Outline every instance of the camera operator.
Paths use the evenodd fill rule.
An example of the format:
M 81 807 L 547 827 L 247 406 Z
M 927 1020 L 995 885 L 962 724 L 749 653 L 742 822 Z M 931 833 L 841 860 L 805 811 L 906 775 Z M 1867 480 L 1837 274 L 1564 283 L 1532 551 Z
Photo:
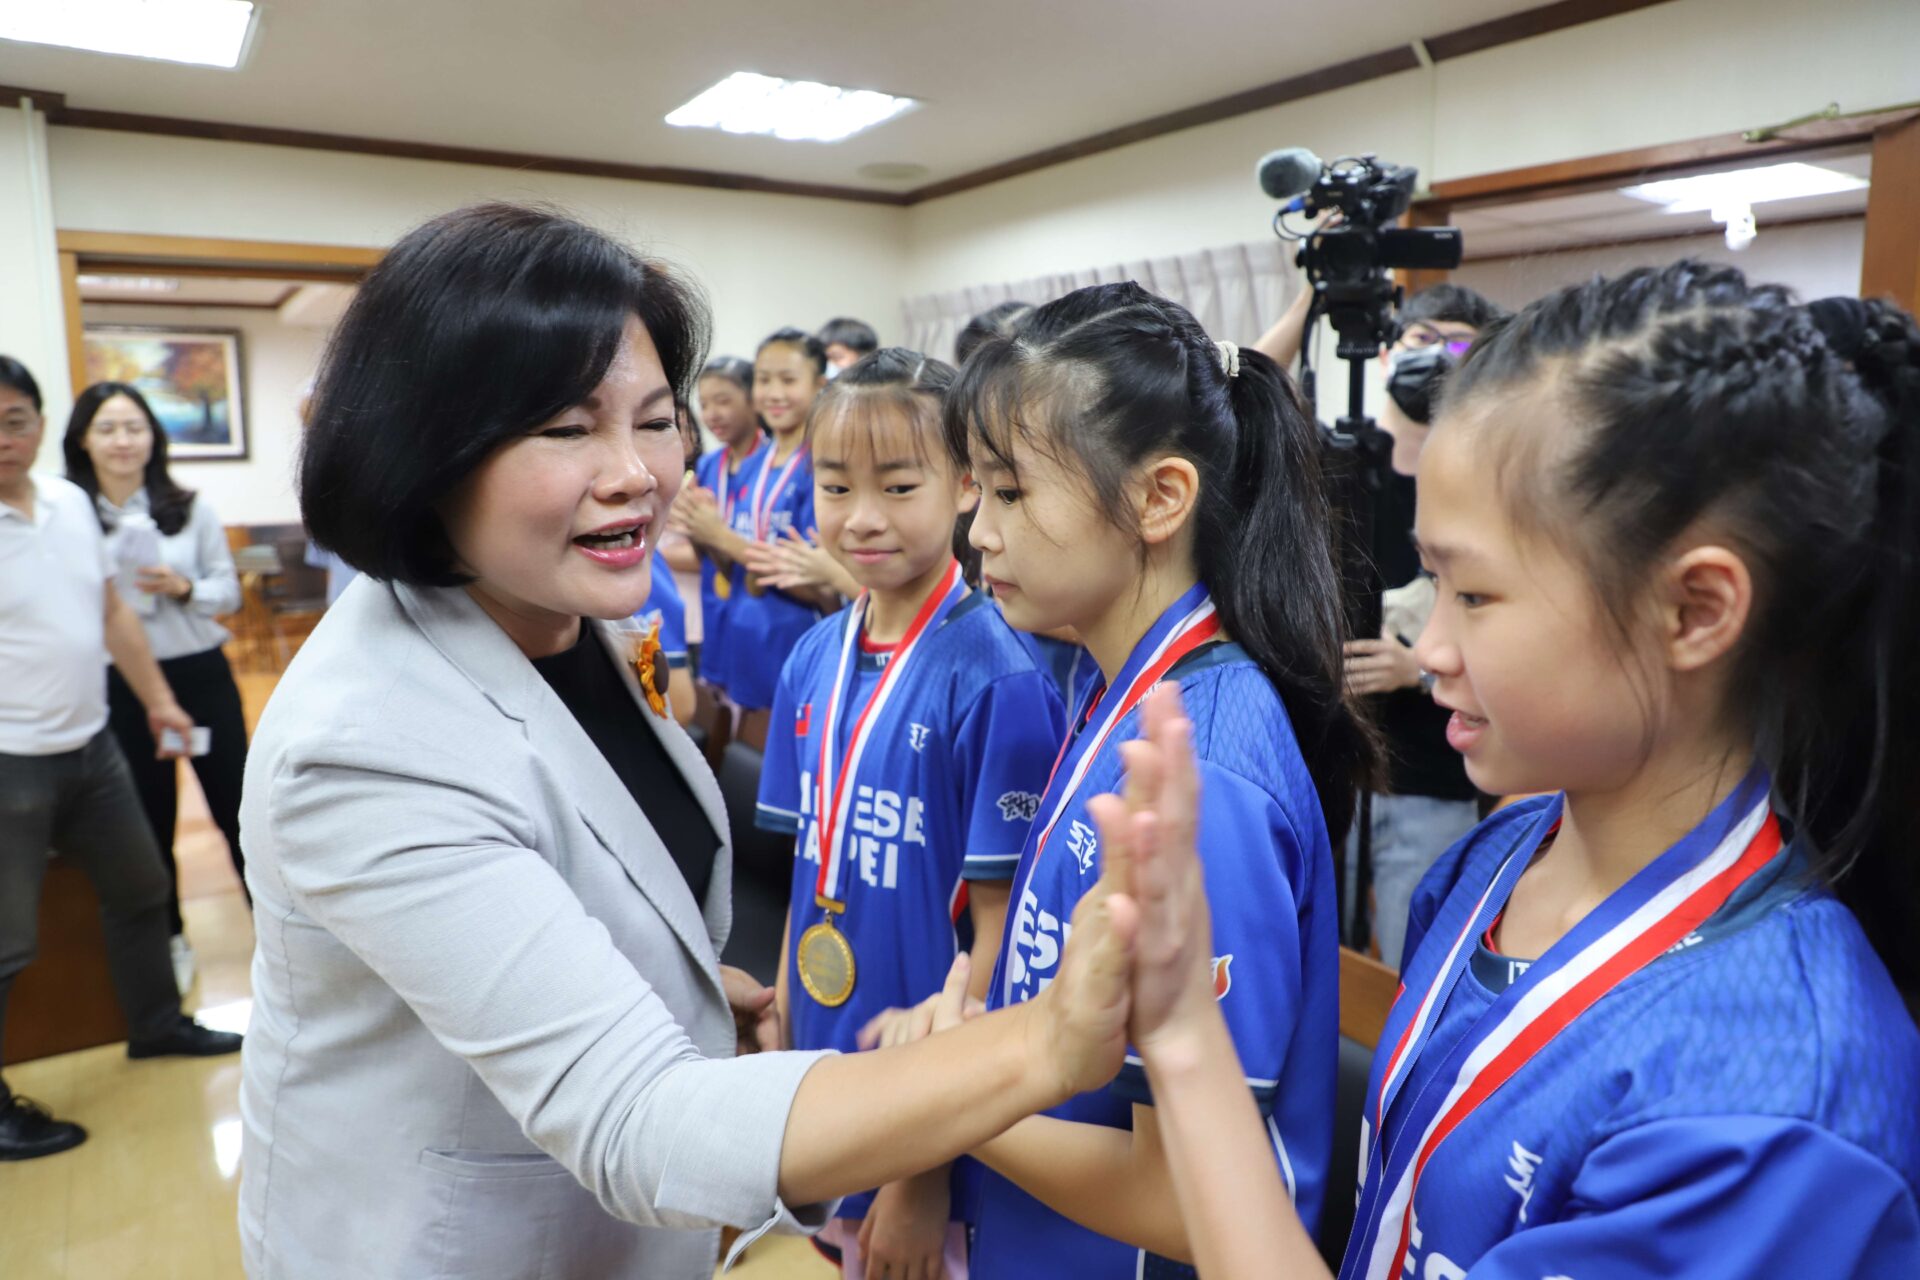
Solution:
M 1478 821 L 1478 794 L 1467 778 L 1463 760 L 1445 741 L 1448 713 L 1431 700 L 1411 648 L 1434 604 L 1433 587 L 1422 575 L 1413 545 L 1414 471 L 1429 431 L 1430 402 L 1440 378 L 1483 328 L 1504 313 L 1472 289 L 1442 283 L 1413 296 L 1401 310 L 1398 339 L 1380 358 L 1388 367 L 1389 393 L 1379 411 L 1379 425 L 1392 437 L 1391 472 L 1381 490 L 1374 523 L 1373 554 L 1385 590 L 1381 636 L 1347 643 L 1347 679 L 1353 692 L 1369 696 L 1389 755 L 1385 791 L 1373 795 L 1371 808 L 1372 930 L 1383 962 L 1398 969 L 1412 892 L 1430 865 Z M 1357 839 L 1350 835 L 1345 876 L 1350 887 L 1356 883 Z

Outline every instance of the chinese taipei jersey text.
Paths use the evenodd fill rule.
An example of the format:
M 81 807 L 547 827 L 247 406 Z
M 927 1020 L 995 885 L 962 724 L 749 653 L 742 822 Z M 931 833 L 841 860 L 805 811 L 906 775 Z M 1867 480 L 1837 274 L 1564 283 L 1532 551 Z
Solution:
M 790 955 L 786 958 L 794 1047 L 854 1051 L 857 1030 L 883 1009 L 910 1005 L 939 990 L 966 931 L 963 881 L 1009 879 L 1064 732 L 1064 711 L 1052 686 L 986 595 L 967 594 L 930 622 L 868 730 L 858 767 L 844 782 L 847 802 L 838 840 L 843 854 L 833 892 L 847 907 L 834 921 L 855 952 L 856 976 L 852 996 L 837 1008 L 824 1007 L 807 994 Z M 777 690 L 759 793 L 757 825 L 799 836 L 791 893 L 791 940 L 826 916 L 816 899 L 821 870 L 818 774 L 827 714 L 852 608 L 821 621 L 793 648 Z M 855 646 L 840 707 L 830 767 L 839 771 L 861 713 L 892 656 Z M 839 1216 L 864 1217 L 871 1194 L 846 1198 Z
M 1090 689 L 1073 716 L 1078 731 L 1056 766 L 1016 872 L 1007 929 L 988 1002 L 993 1009 L 1030 999 L 1053 980 L 1074 906 L 1099 877 L 1099 842 L 1085 802 L 1122 786 L 1120 744 L 1139 735 L 1138 700 L 1162 677 L 1179 681 L 1202 783 L 1199 837 L 1213 925 L 1215 987 L 1239 1056 L 1268 1127 L 1281 1173 L 1310 1232 L 1317 1224 L 1331 1144 L 1337 1038 L 1337 943 L 1331 857 L 1321 808 L 1279 696 L 1260 669 L 1236 645 L 1211 642 L 1213 608 L 1199 587 L 1162 614 L 1135 649 L 1110 690 Z M 1079 1227 L 990 1170 L 984 1172 L 973 1263 L 976 1275 L 995 1277 L 1120 1277 L 1190 1275 L 1192 1271 Z M 1144 1070 L 1132 1054 L 1115 1082 L 1046 1113 L 1064 1119 L 1130 1129 L 1133 1103 L 1151 1103 Z
M 701 556 L 700 572 L 703 634 L 700 679 L 725 689 L 729 634 L 728 617 L 735 595 L 744 595 L 744 569 L 737 565 L 730 566 L 727 593 L 723 599 L 716 581 L 718 573 L 712 560 Z M 762 441 L 730 477 L 727 472 L 729 450 L 722 448 L 705 453 L 696 463 L 696 477 L 701 485 L 718 496 L 721 513 L 730 529 L 749 539 L 754 533 L 746 495 L 768 446 Z
M 1688 836 L 1641 871 L 1532 964 L 1494 954 L 1484 936 L 1528 861 L 1559 821 L 1560 797 L 1527 800 L 1495 815 L 1442 857 L 1420 886 L 1412 908 L 1404 982 L 1375 1057 L 1362 1136 L 1360 1205 L 1341 1275 L 1356 1280 L 1576 1277 L 1580 1280 L 1787 1276 L 1920 1277 L 1920 1035 L 1852 915 L 1809 877 L 1806 860 L 1771 815 L 1766 774 L 1757 769 Z
M 821 618 L 818 610 L 781 591 L 768 589 L 756 596 L 747 590 L 745 567 L 735 565 L 733 590 L 728 603 L 724 689 L 735 704 L 749 710 L 771 707 L 784 662 L 801 636 Z M 747 536 L 763 542 L 781 541 L 789 529 L 808 536 L 814 528 L 814 482 L 810 450 L 803 444 L 784 460 L 775 465 L 772 446 L 762 449 L 741 472 L 753 471 L 743 501 L 752 524 Z

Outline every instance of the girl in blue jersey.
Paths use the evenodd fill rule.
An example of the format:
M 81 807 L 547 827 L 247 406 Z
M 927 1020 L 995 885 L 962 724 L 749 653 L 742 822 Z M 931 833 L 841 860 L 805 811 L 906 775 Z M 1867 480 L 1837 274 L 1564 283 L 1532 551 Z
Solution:
M 753 531 L 746 495 L 757 463 L 766 446 L 765 426 L 751 401 L 755 365 L 738 357 L 720 356 L 709 361 L 702 369 L 697 384 L 702 420 L 722 445 L 698 459 L 693 482 L 685 486 L 674 508 L 670 529 L 685 536 L 699 568 L 702 633 L 699 679 L 724 695 L 729 633 L 728 617 L 733 594 L 734 561 L 731 555 Z M 674 567 L 688 572 L 695 566 L 682 558 Z M 670 547 L 662 553 L 674 557 Z
M 1475 783 L 1491 793 L 1552 792 L 1494 815 L 1439 861 L 1414 898 L 1404 983 L 1376 1052 L 1362 1133 L 1362 1185 L 1344 1278 L 1920 1276 L 1920 1037 L 1898 991 L 1916 984 L 1914 795 L 1920 613 L 1920 328 L 1891 305 L 1836 298 L 1804 306 L 1730 268 L 1689 261 L 1578 286 L 1544 298 L 1481 339 L 1455 374 L 1420 468 L 1416 531 L 1440 601 L 1416 648 Z M 1115 881 L 1132 880 L 1140 924 L 1132 1031 L 1157 1093 L 1188 1223 L 1206 1274 L 1222 1278 L 1324 1275 L 1260 1157 L 1257 1120 L 1231 1089 L 1227 1032 L 1205 998 L 1207 911 L 1188 839 L 1194 782 L 1171 695 L 1150 746 L 1136 747 L 1134 805 L 1102 802 Z M 1129 928 L 1125 897 L 1108 910 Z
M 968 590 L 950 550 L 955 518 L 972 499 L 940 440 L 941 398 L 954 377 L 952 367 L 905 349 L 887 347 L 849 366 L 818 399 L 808 427 L 821 538 L 848 565 L 861 590 L 853 605 L 817 624 L 796 645 L 781 674 L 760 788 L 759 825 L 799 836 L 779 993 L 787 1042 L 796 1048 L 854 1050 L 861 1026 L 883 1011 L 937 995 L 958 951 L 970 942 L 976 995 L 984 994 L 1006 914 L 1007 885 L 1064 729 L 1064 712 L 1051 685 L 987 597 Z M 834 1233 L 848 1275 L 965 1277 L 964 1217 L 944 1167 L 843 1201 Z
M 1086 288 L 1032 312 L 1014 334 L 990 338 L 971 355 L 947 403 L 948 446 L 971 465 L 983 494 L 971 533 L 985 581 L 1014 626 L 1031 632 L 1073 627 L 1101 669 L 1070 714 L 1072 730 L 1039 805 L 1015 875 L 1008 927 L 986 1002 L 996 1008 L 1030 1000 L 1053 980 L 1073 907 L 1098 879 L 1099 844 L 1085 804 L 1120 781 L 1120 745 L 1136 734 L 1139 701 L 1159 679 L 1181 680 L 1193 705 L 1206 791 L 1207 892 L 1219 919 L 1211 978 L 1269 1132 L 1267 1152 L 1309 1223 L 1317 1217 L 1329 1153 L 1336 1048 L 1337 950 L 1329 832 L 1343 833 L 1356 780 L 1369 762 L 1367 739 L 1344 703 L 1339 678 L 1340 602 L 1319 475 L 1317 430 L 1282 371 L 1265 357 L 1212 341 L 1184 309 L 1128 284 Z M 1148 1085 L 1136 1060 L 1112 1084 L 1019 1125 L 977 1153 L 990 1170 L 983 1183 L 974 1255 L 977 1271 L 997 1277 L 1129 1277 L 1180 1272 L 1189 1247 L 1167 1175 Z

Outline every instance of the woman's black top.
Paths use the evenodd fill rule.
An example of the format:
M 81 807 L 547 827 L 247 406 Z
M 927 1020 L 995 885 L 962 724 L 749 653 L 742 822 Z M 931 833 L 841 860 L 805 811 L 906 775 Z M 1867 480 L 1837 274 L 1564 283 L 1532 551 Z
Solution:
M 567 650 L 532 663 L 578 721 L 639 806 L 677 865 L 698 904 L 704 905 L 718 847 L 718 838 L 695 794 L 634 699 L 590 623 L 583 619 L 579 641 Z

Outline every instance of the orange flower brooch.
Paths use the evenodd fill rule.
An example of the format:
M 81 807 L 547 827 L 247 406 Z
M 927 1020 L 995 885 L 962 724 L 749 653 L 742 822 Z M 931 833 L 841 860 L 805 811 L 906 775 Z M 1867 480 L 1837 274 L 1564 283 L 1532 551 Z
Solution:
M 669 670 L 660 640 L 661 623 L 656 617 L 643 635 L 637 635 L 632 640 L 632 661 L 638 684 L 651 710 L 664 718 L 668 713 L 666 700 L 669 684 Z

